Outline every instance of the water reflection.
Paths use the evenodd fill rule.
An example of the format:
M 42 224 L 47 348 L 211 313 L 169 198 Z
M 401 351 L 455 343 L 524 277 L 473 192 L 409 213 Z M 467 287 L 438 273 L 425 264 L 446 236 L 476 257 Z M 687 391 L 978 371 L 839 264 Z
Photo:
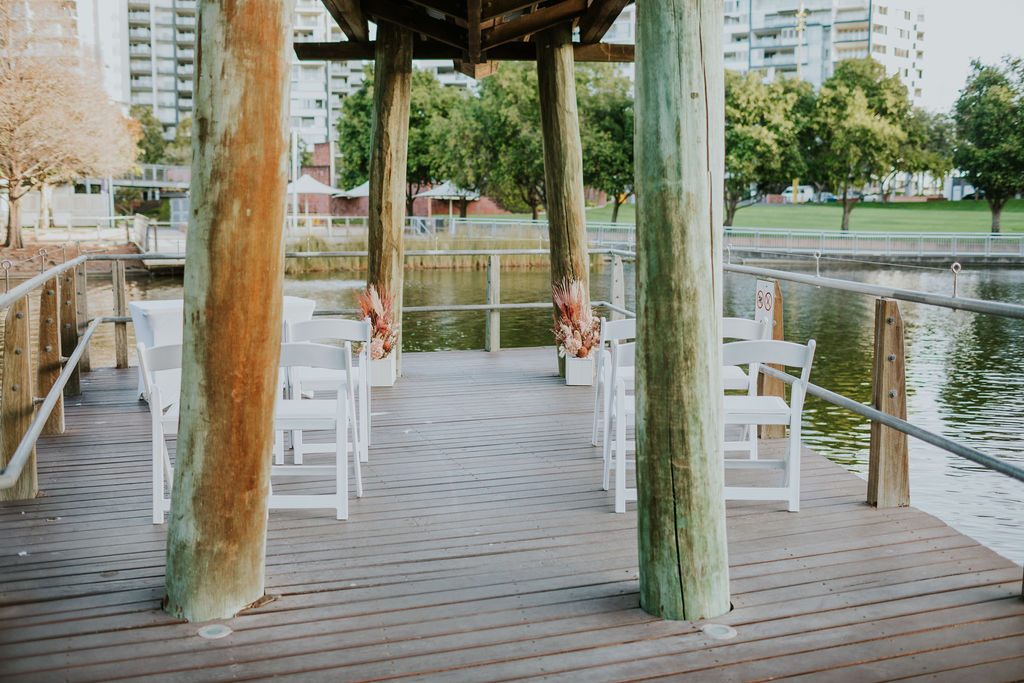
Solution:
M 1024 322 L 912 304 L 901 304 L 907 347 L 908 417 L 916 425 L 1024 465 Z M 1017 562 L 1024 562 L 1024 485 L 910 438 L 912 502 Z M 814 337 L 818 343 L 811 381 L 863 403 L 870 402 L 874 303 L 871 297 L 783 282 L 785 338 L 799 342 Z M 805 410 L 804 440 L 812 447 L 857 473 L 866 474 L 870 426 L 866 420 L 812 397 Z M 484 312 L 405 314 L 404 349 L 412 351 L 484 348 Z M 404 297 L 407 306 L 485 302 L 486 272 L 436 270 L 408 272 Z M 901 269 L 870 266 L 822 268 L 822 275 L 929 292 L 952 293 L 952 275 L 945 269 Z M 958 285 L 960 296 L 1024 303 L 1024 269 L 962 271 Z M 362 278 L 315 275 L 288 279 L 285 294 L 315 298 L 319 308 L 352 308 Z M 506 311 L 501 317 L 501 344 L 506 347 L 551 345 L 551 310 Z M 549 274 L 543 270 L 504 271 L 501 276 L 502 302 L 537 302 L 549 298 Z M 727 315 L 752 317 L 755 286 L 754 277 L 726 274 L 724 310 Z M 180 298 L 180 282 L 156 279 L 130 283 L 131 299 Z M 102 337 L 93 348 L 94 365 L 112 365 L 111 326 L 102 326 Z M 593 299 L 609 299 L 610 268 L 594 270 L 591 285 Z M 102 314 L 111 309 L 109 285 L 93 286 L 92 314 Z M 635 307 L 634 274 L 627 269 L 626 306 Z

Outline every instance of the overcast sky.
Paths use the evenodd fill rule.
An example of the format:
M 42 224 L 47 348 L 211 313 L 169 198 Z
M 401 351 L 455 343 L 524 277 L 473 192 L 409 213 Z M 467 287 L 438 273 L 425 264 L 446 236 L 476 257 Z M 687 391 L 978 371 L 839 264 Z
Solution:
M 1005 54 L 1024 57 L 1024 0 L 917 0 L 916 5 L 924 10 L 926 31 L 925 52 L 925 81 L 921 105 L 930 111 L 950 111 L 969 73 L 971 59 L 978 58 L 984 63 L 995 63 Z

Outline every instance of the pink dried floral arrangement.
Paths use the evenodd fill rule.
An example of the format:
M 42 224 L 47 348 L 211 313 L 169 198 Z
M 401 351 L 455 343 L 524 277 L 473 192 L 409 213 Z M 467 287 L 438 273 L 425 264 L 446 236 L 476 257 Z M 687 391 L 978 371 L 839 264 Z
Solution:
M 571 356 L 582 358 L 588 357 L 592 349 L 598 345 L 600 336 L 600 322 L 589 306 L 589 298 L 582 281 L 572 278 L 563 280 L 560 284 L 552 285 L 552 297 L 558 311 L 554 321 L 555 326 L 553 330 L 560 357 Z
M 394 297 L 386 292 L 381 294 L 374 285 L 370 285 L 367 289 L 357 295 L 357 303 L 364 319 L 369 319 L 372 328 L 371 335 L 370 355 L 371 359 L 382 359 L 389 355 L 397 342 L 399 327 L 393 320 L 393 310 Z

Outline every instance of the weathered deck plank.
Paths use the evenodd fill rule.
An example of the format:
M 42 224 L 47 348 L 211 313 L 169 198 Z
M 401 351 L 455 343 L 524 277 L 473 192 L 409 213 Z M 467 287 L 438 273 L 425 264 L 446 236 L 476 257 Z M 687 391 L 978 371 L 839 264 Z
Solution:
M 67 403 L 68 433 L 40 441 L 40 499 L 0 507 L 0 677 L 29 680 L 211 680 L 276 677 L 325 681 L 382 679 L 473 681 L 533 677 L 555 680 L 619 681 L 655 678 L 736 681 L 791 677 L 813 680 L 873 680 L 934 675 L 940 680 L 1012 680 L 1024 677 L 1024 616 L 1019 567 L 916 509 L 873 510 L 864 504 L 865 482 L 809 451 L 805 451 L 801 513 L 790 514 L 778 503 L 729 503 L 728 523 L 733 611 L 718 620 L 738 629 L 735 640 L 711 641 L 693 623 L 657 621 L 637 608 L 635 514 L 613 515 L 611 494 L 600 490 L 600 452 L 588 445 L 591 391 L 565 387 L 554 375 L 554 352 L 534 349 L 498 353 L 454 352 L 405 355 L 405 376 L 395 388 L 375 390 L 371 462 L 364 467 L 365 498 L 353 502 L 350 521 L 340 523 L 317 511 L 272 511 L 268 536 L 268 591 L 278 599 L 229 621 L 235 633 L 218 642 L 198 639 L 195 626 L 175 621 L 157 610 L 162 593 L 165 529 L 149 523 L 148 414 L 135 395 L 133 372 L 102 370 L 83 377 L 85 394 Z

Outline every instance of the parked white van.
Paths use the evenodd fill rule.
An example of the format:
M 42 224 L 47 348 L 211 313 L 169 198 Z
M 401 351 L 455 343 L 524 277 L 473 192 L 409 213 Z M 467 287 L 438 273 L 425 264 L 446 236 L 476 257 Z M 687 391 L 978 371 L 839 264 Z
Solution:
M 798 188 L 797 203 L 805 203 L 813 201 L 815 195 L 814 188 L 809 185 L 800 185 Z M 784 203 L 794 203 L 794 198 L 793 187 L 789 186 L 783 191 L 781 195 Z

